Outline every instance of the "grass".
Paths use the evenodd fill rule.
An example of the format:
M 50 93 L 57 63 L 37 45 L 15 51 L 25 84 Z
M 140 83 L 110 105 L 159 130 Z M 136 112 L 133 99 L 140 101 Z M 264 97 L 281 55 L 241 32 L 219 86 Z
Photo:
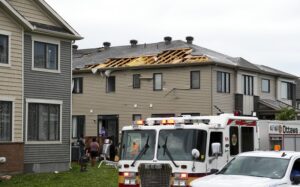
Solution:
M 96 166 L 92 168 L 89 165 L 86 172 L 80 172 L 80 166 L 77 164 L 72 164 L 72 168 L 70 171 L 58 173 L 58 174 L 53 173 L 33 174 L 22 174 L 13 176 L 11 180 L 5 181 L 0 182 L 0 186 L 3 187 L 54 187 L 84 187 L 86 186 L 91 187 L 95 186 L 100 187 L 114 187 L 118 186 L 118 173 L 116 169 L 112 167 L 106 166 L 102 166 L 99 170 Z

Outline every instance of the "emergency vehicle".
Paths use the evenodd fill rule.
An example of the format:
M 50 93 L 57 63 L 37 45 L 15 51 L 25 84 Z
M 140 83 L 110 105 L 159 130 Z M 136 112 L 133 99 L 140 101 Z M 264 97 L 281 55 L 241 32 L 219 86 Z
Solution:
M 258 140 L 257 117 L 235 116 L 231 114 L 222 114 L 217 116 L 187 116 L 163 118 L 149 118 L 144 121 L 136 121 L 131 126 L 127 126 L 122 129 L 122 137 L 120 151 L 120 160 L 118 164 L 119 170 L 119 187 L 178 187 L 176 186 L 186 187 L 190 186 L 191 181 L 195 179 L 215 172 L 232 159 L 236 155 L 243 152 L 258 150 Z

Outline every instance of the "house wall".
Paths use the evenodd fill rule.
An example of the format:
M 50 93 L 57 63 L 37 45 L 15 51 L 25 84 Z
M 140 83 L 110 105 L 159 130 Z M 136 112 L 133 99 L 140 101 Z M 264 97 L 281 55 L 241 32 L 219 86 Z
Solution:
M 38 4 L 33 1 L 35 0 L 10 0 L 9 3 L 19 12 L 28 20 L 32 22 L 42 23 L 43 24 L 55 26 L 59 26 L 60 25 L 49 16 L 45 13 L 42 8 L 38 6 Z
M 119 115 L 119 129 L 126 125 L 130 125 L 132 121 L 132 114 L 142 114 L 142 118 L 146 118 L 151 116 L 151 114 L 172 113 L 179 115 L 182 113 L 199 113 L 202 115 L 211 115 L 212 108 L 211 87 L 211 66 L 199 66 L 197 67 L 188 67 L 156 69 L 133 70 L 119 71 L 112 72 L 110 76 L 116 76 L 116 93 L 106 93 L 106 80 L 103 76 L 90 73 L 82 74 L 74 74 L 73 77 L 83 77 L 83 94 L 73 94 L 72 106 L 73 110 L 73 115 L 86 115 L 86 136 L 97 136 L 97 116 L 115 114 Z M 190 71 L 195 71 L 200 69 L 200 89 L 190 89 Z M 153 91 L 153 73 L 163 73 L 163 91 Z M 141 83 L 141 89 L 132 89 L 132 74 L 141 74 L 142 78 Z
M 216 114 L 220 112 L 214 107 L 214 105 L 215 105 L 220 108 L 223 112 L 228 113 L 233 113 L 235 109 L 235 101 L 236 81 L 236 76 L 235 71 L 231 69 L 218 67 L 214 67 L 213 70 L 212 80 L 213 80 L 212 88 L 213 98 L 212 96 L 213 101 L 213 114 Z M 217 90 L 217 73 L 218 71 L 230 73 L 230 93 L 218 93 Z
M 23 154 L 20 151 L 20 154 L 15 154 L 23 149 L 22 122 L 22 58 L 22 29 L 0 6 L 0 32 L 6 32 L 10 33 L 10 62 L 10 66 L 6 66 L 0 65 L 0 100 L 8 100 L 13 102 L 13 113 L 12 142 L 0 142 L 0 156 L 6 156 L 8 162 L 4 166 L 0 166 L 0 173 L 5 172 L 23 172 Z
M 24 54 L 24 103 L 26 103 L 26 99 L 37 99 L 58 100 L 63 102 L 62 107 L 62 132 L 61 143 L 46 144 L 41 142 L 40 144 L 32 144 L 25 139 L 24 159 L 25 167 L 25 171 L 32 172 L 44 172 L 57 170 L 58 171 L 69 170 L 70 152 L 70 135 L 71 95 L 71 41 L 60 41 L 60 67 L 61 73 L 56 73 L 44 72 L 32 70 L 32 34 L 26 33 L 24 37 L 24 45 L 25 49 Z M 24 124 L 26 125 L 27 116 L 24 115 Z M 26 137 L 26 127 L 24 129 L 24 137 Z M 26 113 L 26 107 L 24 107 L 24 114 Z

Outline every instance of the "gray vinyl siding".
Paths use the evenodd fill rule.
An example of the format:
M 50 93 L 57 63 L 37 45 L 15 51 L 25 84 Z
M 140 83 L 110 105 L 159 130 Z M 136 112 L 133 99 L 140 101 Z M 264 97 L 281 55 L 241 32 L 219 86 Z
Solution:
M 132 114 L 142 114 L 143 119 L 151 116 L 151 114 L 171 114 L 179 115 L 182 113 L 199 113 L 202 115 L 211 115 L 211 66 L 195 66 L 193 67 L 169 68 L 135 70 L 113 71 L 110 76 L 116 76 L 116 89 L 115 93 L 106 93 L 106 78 L 98 74 L 87 73 L 72 75 L 75 77 L 83 77 L 83 94 L 73 94 L 73 115 L 86 115 L 85 136 L 97 136 L 97 115 L 110 115 L 114 114 L 119 115 L 119 129 L 132 123 Z M 200 71 L 200 89 L 190 89 L 190 71 Z M 163 77 L 163 91 L 153 91 L 153 73 L 162 73 Z M 141 89 L 132 89 L 132 78 L 133 74 L 141 74 Z M 136 103 L 137 107 L 134 107 Z
M 63 101 L 62 108 L 62 144 L 53 144 L 55 145 L 43 144 L 35 145 L 29 144 L 25 144 L 24 155 L 24 163 L 28 164 L 62 163 L 69 162 L 70 158 L 70 115 L 71 110 L 70 106 L 71 94 L 71 45 L 70 41 L 61 41 L 60 46 L 60 61 L 61 73 L 52 73 L 36 71 L 32 71 L 32 42 L 30 34 L 25 34 L 24 39 L 24 51 L 25 49 L 24 58 L 24 103 L 26 103 L 26 98 L 36 99 L 59 100 Z M 24 115 L 24 138 L 26 131 L 26 115 Z M 24 114 L 26 114 L 26 107 L 24 107 Z

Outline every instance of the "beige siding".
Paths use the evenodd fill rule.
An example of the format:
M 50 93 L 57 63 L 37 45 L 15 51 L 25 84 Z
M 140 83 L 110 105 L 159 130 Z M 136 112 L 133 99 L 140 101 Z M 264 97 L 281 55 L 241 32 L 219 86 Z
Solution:
M 258 97 L 259 95 L 261 99 L 269 99 L 276 100 L 276 81 L 275 77 L 264 75 L 260 75 L 258 78 Z M 270 93 L 266 93 L 262 92 L 262 79 L 266 79 L 270 80 Z
M 110 75 L 116 76 L 116 93 L 106 93 L 105 87 L 106 85 L 106 79 L 100 75 L 86 74 L 75 74 L 74 77 L 83 77 L 83 94 L 73 94 L 73 115 L 86 115 L 86 136 L 95 136 L 97 128 L 97 115 L 111 115 L 115 114 L 119 115 L 119 127 L 122 128 L 123 126 L 131 124 L 132 114 L 142 114 L 143 119 L 152 115 L 150 114 L 169 113 L 173 113 L 178 116 L 182 113 L 201 113 L 201 115 L 211 115 L 211 68 L 207 66 L 205 67 L 190 67 L 166 69 L 148 70 L 129 70 L 120 72 L 114 72 Z M 153 91 L 153 83 L 152 79 L 141 79 L 141 89 L 132 89 L 132 74 L 141 74 L 142 77 L 147 78 L 152 78 L 153 73 L 163 73 L 163 91 Z M 201 88 L 192 90 L 190 88 L 190 71 L 194 71 L 199 69 L 201 73 Z M 151 103 L 153 107 L 149 107 Z M 136 108 L 133 106 L 137 104 Z
M 28 20 L 34 22 L 40 23 L 48 25 L 58 26 L 60 25 L 49 16 L 47 16 L 45 12 L 33 1 L 35 0 L 10 0 L 9 3 L 19 12 Z
M 235 93 L 236 87 L 235 72 L 231 69 L 223 68 L 219 67 L 215 67 L 213 70 L 212 78 L 213 82 L 212 89 L 213 89 L 213 114 L 217 114 L 219 112 L 214 106 L 215 105 L 220 108 L 223 112 L 228 113 L 233 113 L 234 109 Z M 217 72 L 219 71 L 229 73 L 230 73 L 230 93 L 221 93 L 217 92 Z
M 0 8 L 0 30 L 2 31 L 11 32 L 11 37 L 10 57 L 11 67 L 6 67 L 0 66 L 0 97 L 5 98 L 9 97 L 14 99 L 14 130 L 13 128 L 14 136 L 14 141 L 22 142 L 22 28 L 18 26 L 19 25 L 5 13 L 3 9 Z

